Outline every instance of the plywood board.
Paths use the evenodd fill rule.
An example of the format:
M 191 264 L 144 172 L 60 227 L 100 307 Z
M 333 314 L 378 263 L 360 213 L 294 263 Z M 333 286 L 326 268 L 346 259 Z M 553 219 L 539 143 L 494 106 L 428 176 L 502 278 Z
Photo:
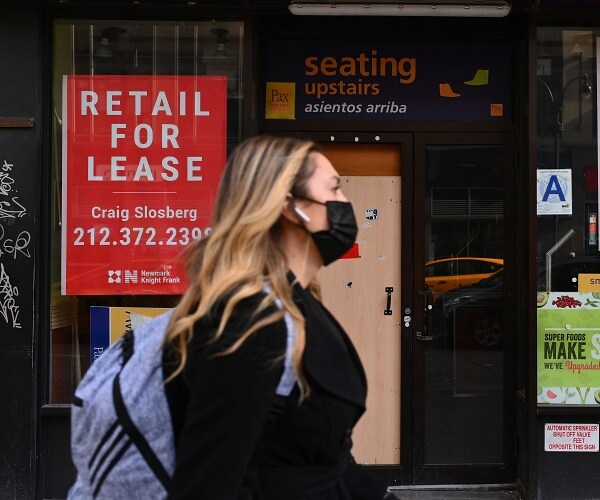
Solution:
M 324 302 L 348 332 L 359 352 L 367 374 L 369 389 L 367 403 L 367 411 L 358 424 L 353 435 L 354 444 L 353 453 L 358 463 L 377 464 L 400 464 L 400 411 L 401 337 L 402 313 L 400 309 L 401 245 L 401 178 L 397 176 L 342 176 L 342 187 L 344 194 L 353 202 L 359 226 L 357 241 L 359 256 L 338 261 L 321 270 L 318 277 L 322 287 Z M 390 307 L 392 313 L 386 316 L 388 294 L 385 287 L 392 287 Z

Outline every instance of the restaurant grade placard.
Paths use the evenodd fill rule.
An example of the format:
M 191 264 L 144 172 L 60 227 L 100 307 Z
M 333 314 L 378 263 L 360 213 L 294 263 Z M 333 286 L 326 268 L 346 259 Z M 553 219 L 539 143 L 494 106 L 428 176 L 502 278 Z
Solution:
M 63 80 L 62 253 L 61 290 L 65 295 L 181 294 L 187 285 L 181 253 L 192 241 L 206 237 L 210 233 L 209 220 L 218 184 L 226 158 L 226 77 L 101 75 L 66 75 Z

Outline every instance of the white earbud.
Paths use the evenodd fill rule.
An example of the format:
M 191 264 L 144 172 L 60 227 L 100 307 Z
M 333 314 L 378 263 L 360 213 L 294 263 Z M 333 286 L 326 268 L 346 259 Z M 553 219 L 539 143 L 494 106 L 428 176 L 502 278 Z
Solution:
M 306 222 L 310 222 L 311 219 L 310 219 L 306 213 L 299 208 L 295 206 L 294 205 L 294 210 L 298 216 L 304 220 Z

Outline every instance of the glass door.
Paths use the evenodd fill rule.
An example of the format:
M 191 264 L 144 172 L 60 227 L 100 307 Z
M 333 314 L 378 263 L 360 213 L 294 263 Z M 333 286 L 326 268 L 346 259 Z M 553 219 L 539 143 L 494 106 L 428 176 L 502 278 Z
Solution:
M 512 207 L 510 203 L 513 151 L 512 138 L 499 134 L 418 134 L 415 139 L 414 200 L 414 324 L 412 341 L 414 361 L 414 404 L 413 483 L 418 484 L 468 484 L 505 483 L 514 481 L 514 386 L 513 382 L 514 346 L 511 306 L 513 281 L 511 261 L 512 245 Z

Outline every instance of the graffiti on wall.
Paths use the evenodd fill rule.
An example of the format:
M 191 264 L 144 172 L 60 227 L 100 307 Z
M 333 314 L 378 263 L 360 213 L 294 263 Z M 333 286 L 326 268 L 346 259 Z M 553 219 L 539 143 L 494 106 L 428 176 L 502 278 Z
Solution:
M 14 223 L 27 214 L 27 210 L 19 201 L 13 175 L 14 164 L 4 159 L 0 167 L 0 262 L 0 284 L 0 319 L 13 328 L 22 328 L 19 319 L 20 306 L 18 302 L 19 292 L 18 287 L 14 285 L 10 274 L 11 270 L 8 262 L 17 260 L 19 258 L 31 258 L 29 247 L 31 240 L 31 233 Z

